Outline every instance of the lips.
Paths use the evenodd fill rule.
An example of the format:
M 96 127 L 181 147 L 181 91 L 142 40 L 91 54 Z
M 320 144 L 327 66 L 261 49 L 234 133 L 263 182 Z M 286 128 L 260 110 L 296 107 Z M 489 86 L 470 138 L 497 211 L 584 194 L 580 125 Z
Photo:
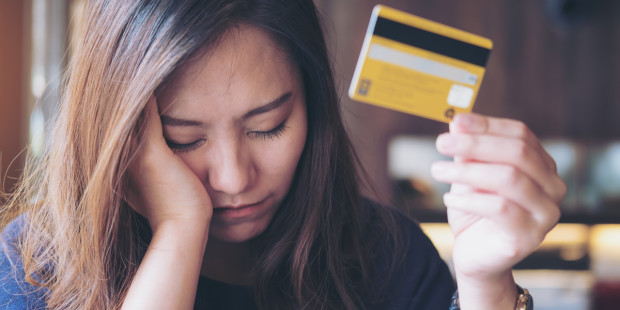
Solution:
M 250 204 L 243 204 L 232 206 L 226 206 L 214 207 L 214 215 L 222 217 L 231 218 L 240 218 L 248 216 L 257 213 L 262 210 L 265 204 L 264 203 L 267 199 L 254 203 Z

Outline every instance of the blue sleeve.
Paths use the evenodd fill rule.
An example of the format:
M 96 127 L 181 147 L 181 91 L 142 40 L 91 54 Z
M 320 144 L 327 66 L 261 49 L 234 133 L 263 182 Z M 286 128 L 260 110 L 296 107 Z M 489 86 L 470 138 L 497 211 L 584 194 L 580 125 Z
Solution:
M 446 264 L 441 258 L 429 238 L 424 234 L 419 225 L 400 213 L 396 219 L 404 234 L 405 248 L 399 252 L 395 252 L 389 246 L 377 261 L 379 284 L 384 284 L 378 287 L 379 295 L 385 296 L 371 309 L 416 310 L 449 310 L 451 297 L 455 289 L 455 284 L 452 276 Z M 392 271 L 388 267 L 395 257 L 396 264 Z
M 35 286 L 26 282 L 21 258 L 18 254 L 16 244 L 17 239 L 24 227 L 24 217 L 21 216 L 8 225 L 0 235 L 0 309 L 16 310 L 29 309 L 35 310 L 40 309 L 46 309 L 45 300 L 46 290 Z

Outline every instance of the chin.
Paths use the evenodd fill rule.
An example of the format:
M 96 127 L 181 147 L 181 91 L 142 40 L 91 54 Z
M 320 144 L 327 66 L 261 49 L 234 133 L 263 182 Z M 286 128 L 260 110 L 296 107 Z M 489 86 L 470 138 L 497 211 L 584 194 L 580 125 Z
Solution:
M 240 224 L 242 225 L 237 225 L 225 227 L 212 226 L 209 236 L 210 240 L 212 238 L 225 243 L 241 243 L 249 241 L 263 233 L 266 229 L 268 225 L 258 225 Z

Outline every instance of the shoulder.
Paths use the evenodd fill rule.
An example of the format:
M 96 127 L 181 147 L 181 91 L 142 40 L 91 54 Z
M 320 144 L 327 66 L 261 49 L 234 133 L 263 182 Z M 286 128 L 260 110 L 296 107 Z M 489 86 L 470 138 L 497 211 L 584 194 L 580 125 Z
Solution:
M 375 253 L 372 263 L 375 267 L 375 289 L 377 301 L 382 309 L 448 309 L 451 296 L 455 288 L 453 279 L 446 264 L 441 258 L 431 241 L 416 222 L 397 209 L 381 205 L 367 199 L 363 203 L 364 208 L 371 214 L 371 218 L 377 218 L 382 217 L 386 219 L 381 221 L 374 220 L 370 221 L 369 233 L 374 234 L 384 235 L 385 225 L 391 225 L 395 234 L 390 238 L 379 238 L 371 243 L 373 248 L 371 252 Z
M 0 308 L 5 309 L 45 309 L 44 299 L 45 295 L 44 290 L 26 282 L 21 256 L 19 254 L 18 240 L 23 234 L 27 225 L 25 216 L 23 215 L 12 221 L 0 234 Z

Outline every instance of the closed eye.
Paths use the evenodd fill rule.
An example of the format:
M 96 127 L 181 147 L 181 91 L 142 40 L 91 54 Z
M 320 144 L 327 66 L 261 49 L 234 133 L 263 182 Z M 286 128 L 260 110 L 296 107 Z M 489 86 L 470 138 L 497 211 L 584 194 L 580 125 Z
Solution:
M 179 152 L 181 153 L 193 151 L 203 145 L 206 140 L 207 139 L 200 139 L 190 143 L 180 143 L 174 142 L 169 139 L 165 139 L 168 146 L 172 151 L 176 153 Z
M 264 139 L 262 140 L 270 139 L 272 140 L 277 138 L 281 136 L 284 131 L 288 128 L 285 124 L 286 120 L 273 129 L 268 131 L 253 131 L 248 133 L 248 136 L 255 138 Z

